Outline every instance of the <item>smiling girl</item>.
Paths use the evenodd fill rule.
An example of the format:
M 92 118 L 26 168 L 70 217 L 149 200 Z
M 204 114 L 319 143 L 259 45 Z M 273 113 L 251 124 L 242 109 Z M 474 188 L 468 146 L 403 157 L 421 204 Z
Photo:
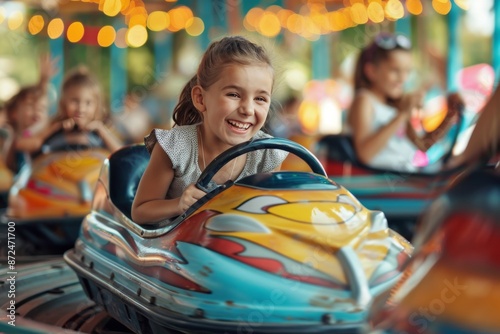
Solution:
M 412 69 L 411 41 L 403 35 L 380 34 L 360 53 L 355 72 L 355 96 L 348 115 L 348 121 L 352 131 L 355 149 L 359 160 L 372 167 L 409 172 L 422 171 L 421 167 L 429 169 L 425 153 L 433 144 L 444 136 L 457 117 L 459 105 L 455 104 L 451 105 L 444 120 L 438 128 L 421 136 L 417 134 L 410 122 L 412 112 L 417 108 L 421 107 L 424 96 L 424 92 L 405 93 L 404 86 Z M 434 170 L 440 166 L 433 166 Z
M 269 58 L 263 48 L 239 36 L 225 38 L 211 44 L 202 58 L 197 73 L 185 86 L 175 109 L 173 118 L 176 126 L 169 130 L 154 129 L 145 139 L 146 146 L 151 154 L 150 162 L 140 182 L 132 208 L 132 218 L 137 223 L 153 223 L 179 215 L 206 194 L 194 185 L 204 169 L 221 153 L 234 146 L 249 140 L 270 137 L 261 131 L 270 109 L 274 80 L 274 71 Z M 263 150 L 252 152 L 234 159 L 217 172 L 208 188 L 213 188 L 229 180 L 234 180 L 260 172 L 270 172 L 279 168 L 288 153 L 278 150 Z

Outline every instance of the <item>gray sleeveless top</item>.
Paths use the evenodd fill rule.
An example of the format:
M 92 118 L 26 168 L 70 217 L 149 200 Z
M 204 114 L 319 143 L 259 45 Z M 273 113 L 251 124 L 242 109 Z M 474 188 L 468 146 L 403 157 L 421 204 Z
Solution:
M 170 130 L 156 129 L 152 130 L 150 134 L 145 137 L 145 145 L 149 152 L 151 153 L 157 141 L 169 157 L 172 163 L 174 172 L 174 178 L 166 195 L 167 200 L 180 197 L 187 186 L 196 182 L 201 174 L 198 164 L 198 155 L 197 124 L 193 125 L 177 126 Z M 267 150 L 259 150 L 248 153 L 245 165 L 241 173 L 236 179 L 238 179 L 261 172 L 269 172 L 277 168 L 281 164 L 288 154 L 288 152 L 272 149 Z M 260 131 L 252 139 L 268 138 L 273 137 Z M 211 190 L 218 186 L 212 179 L 208 187 Z

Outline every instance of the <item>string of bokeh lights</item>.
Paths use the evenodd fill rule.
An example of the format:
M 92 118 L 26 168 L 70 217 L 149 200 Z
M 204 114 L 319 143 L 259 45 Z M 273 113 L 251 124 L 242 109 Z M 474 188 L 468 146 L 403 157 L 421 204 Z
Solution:
M 307 1 L 296 11 L 273 5 L 266 8 L 255 7 L 249 10 L 243 18 L 243 27 L 249 31 L 253 31 L 270 38 L 274 37 L 286 30 L 309 40 L 317 40 L 320 36 L 370 22 L 379 23 L 385 20 L 394 21 L 403 18 L 406 12 L 413 15 L 423 14 L 424 6 L 421 0 L 406 0 L 404 4 L 399 0 L 343 0 L 343 7 L 332 11 L 327 10 L 324 2 Z M 94 3 L 102 13 L 110 17 L 123 16 L 126 27 L 116 29 L 109 24 L 98 28 L 95 43 L 102 47 L 116 46 L 121 48 L 142 46 L 148 41 L 149 31 L 157 32 L 166 31 L 173 33 L 183 30 L 191 36 L 200 36 L 206 28 L 202 18 L 195 16 L 191 8 L 183 5 L 174 7 L 167 11 L 154 11 L 148 13 L 143 0 L 71 0 L 77 2 Z M 21 11 L 15 11 L 7 14 L 5 9 L 0 4 L 0 24 L 6 24 L 11 31 L 26 29 L 30 34 L 35 35 L 45 32 L 50 39 L 60 38 L 64 34 L 68 41 L 74 43 L 80 42 L 89 28 L 79 21 L 65 22 L 59 17 L 49 18 L 42 13 L 36 13 L 29 18 Z M 442 15 L 448 14 L 453 6 L 451 0 L 432 0 L 431 5 L 436 12 Z M 468 10 L 468 0 L 453 0 L 454 4 L 464 10 Z M 174 4 L 177 0 L 165 0 Z
M 424 7 L 421 0 L 407 0 L 404 5 L 400 0 L 343 0 L 343 8 L 328 12 L 324 2 L 310 1 L 303 5 L 297 12 L 274 5 L 264 9 L 257 7 L 251 9 L 246 15 L 243 22 L 244 27 L 249 31 L 255 31 L 267 37 L 275 37 L 284 29 L 310 40 L 316 40 L 321 35 L 327 34 L 370 22 L 379 24 L 385 20 L 395 21 L 404 17 L 405 13 L 405 4 L 408 13 L 414 15 L 421 15 Z M 452 5 L 451 0 L 432 0 L 431 4 L 433 9 L 442 16 L 450 12 Z M 454 0 L 455 4 L 464 10 L 468 10 L 468 0 Z

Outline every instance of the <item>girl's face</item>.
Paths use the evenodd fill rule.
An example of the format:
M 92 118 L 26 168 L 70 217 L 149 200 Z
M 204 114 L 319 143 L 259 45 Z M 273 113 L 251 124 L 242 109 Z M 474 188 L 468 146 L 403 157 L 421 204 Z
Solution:
M 376 64 L 368 63 L 365 68 L 367 77 L 372 84 L 371 88 L 385 98 L 396 99 L 400 98 L 404 92 L 404 85 L 410 74 L 412 67 L 412 58 L 411 53 L 405 50 L 394 50 L 389 53 L 387 59 L 382 60 Z
M 216 142 L 219 141 L 226 148 L 250 140 L 263 126 L 269 111 L 274 76 L 271 68 L 266 65 L 248 65 L 230 64 L 223 67 L 218 80 L 206 90 L 198 86 L 193 89 L 200 92 L 199 96 L 202 100 L 202 105 L 195 105 L 203 114 L 203 128 L 208 135 L 213 135 Z
M 79 127 L 84 127 L 96 118 L 98 107 L 98 100 L 94 89 L 84 86 L 71 86 L 64 91 L 64 95 L 62 98 L 62 108 L 63 116 L 69 118 L 73 118 Z
M 37 98 L 33 96 L 28 96 L 25 100 L 21 101 L 14 112 L 14 114 L 16 125 L 16 131 L 22 131 L 28 129 L 36 125 L 42 125 L 46 123 L 48 119 L 48 104 L 47 97 L 44 96 Z
M 35 103 L 34 108 L 34 113 L 33 122 L 36 123 L 44 123 L 48 121 L 48 107 L 49 109 L 48 103 L 49 105 L 48 98 L 45 96 L 41 96 L 43 97 L 39 97 Z

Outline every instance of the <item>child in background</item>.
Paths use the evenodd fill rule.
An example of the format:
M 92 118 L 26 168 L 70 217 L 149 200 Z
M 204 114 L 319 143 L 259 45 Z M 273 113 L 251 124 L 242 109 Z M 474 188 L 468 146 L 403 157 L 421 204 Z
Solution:
M 286 138 L 290 139 L 297 135 L 299 135 L 303 133 L 298 117 L 298 112 L 301 104 L 301 100 L 296 96 L 291 96 L 284 101 L 280 111 L 269 117 L 265 125 L 265 129 L 269 129 L 270 132 L 273 136 Z
M 269 57 L 261 47 L 241 37 L 235 36 L 225 38 L 210 45 L 201 60 L 197 73 L 183 88 L 173 116 L 176 127 L 170 130 L 155 129 L 145 139 L 145 144 L 151 155 L 151 159 L 140 182 L 132 208 L 132 219 L 139 224 L 157 222 L 180 215 L 205 194 L 194 185 L 203 171 L 215 157 L 233 146 L 252 139 L 271 137 L 260 130 L 266 120 L 269 111 L 274 82 L 274 71 Z M 211 188 L 230 180 L 235 180 L 259 172 L 278 170 L 287 153 L 279 150 L 258 150 L 234 159 L 225 166 L 214 176 Z
M 2 163 L 6 161 L 5 160 L 10 143 L 10 142 L 12 135 L 12 130 L 8 124 L 7 110 L 3 107 L 5 106 L 0 106 L 0 158 L 2 162 Z
M 132 144 L 142 142 L 145 136 L 151 131 L 152 125 L 151 117 L 145 108 L 142 106 L 138 97 L 132 94 L 128 94 L 125 96 L 123 110 L 119 113 L 113 114 L 113 124 L 117 130 L 118 134 L 126 144 Z
M 375 38 L 373 42 L 363 49 L 358 59 L 355 75 L 355 96 L 348 117 L 348 122 L 351 128 L 356 152 L 359 160 L 372 167 L 409 172 L 416 172 L 426 165 L 425 153 L 433 144 L 444 136 L 456 118 L 459 106 L 455 104 L 451 105 L 445 118 L 439 127 L 432 132 L 419 136 L 413 128 L 410 122 L 412 111 L 422 106 L 423 92 L 404 94 L 404 85 L 412 69 L 411 42 L 404 35 L 381 34 Z M 433 166 L 434 171 L 441 166 Z
M 59 141 L 63 140 L 68 143 L 85 145 L 93 147 L 101 147 L 106 148 L 113 152 L 121 147 L 121 144 L 107 128 L 103 122 L 105 115 L 101 103 L 101 97 L 99 84 L 86 68 L 81 67 L 69 72 L 66 76 L 62 86 L 62 91 L 59 106 L 59 112 L 51 124 L 34 136 L 20 139 L 16 143 L 16 149 L 33 154 L 39 151 L 43 143 L 50 144 L 55 141 Z M 64 135 L 62 138 L 53 136 L 62 131 Z M 89 136 L 94 133 L 98 136 Z
M 51 61 L 49 56 L 42 56 L 40 60 L 40 80 L 36 85 L 24 87 L 6 103 L 6 110 L 8 122 L 12 129 L 12 138 L 9 139 L 9 146 L 6 150 L 5 159 L 6 164 L 13 172 L 17 173 L 24 164 L 30 160 L 30 157 L 21 150 L 17 149 L 17 142 L 35 135 L 42 129 L 47 126 L 48 120 L 48 105 L 47 90 L 50 77 L 56 72 L 54 64 L 56 60 Z

